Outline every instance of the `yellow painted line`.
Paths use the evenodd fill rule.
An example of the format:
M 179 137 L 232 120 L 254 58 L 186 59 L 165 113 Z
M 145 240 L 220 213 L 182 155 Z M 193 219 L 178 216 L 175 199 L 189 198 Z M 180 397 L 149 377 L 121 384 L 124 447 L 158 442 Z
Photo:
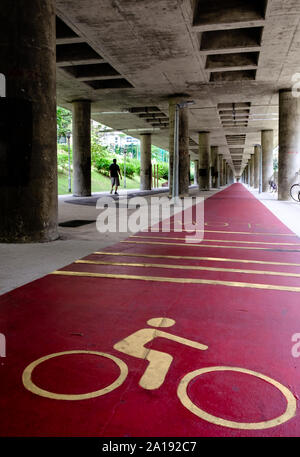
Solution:
M 297 235 L 293 233 L 289 233 L 285 234 L 281 233 L 271 233 L 251 232 L 243 232 L 229 231 L 213 230 L 201 229 L 197 229 L 192 231 L 200 232 L 217 233 L 236 234 L 254 235 L 269 236 L 290 236 L 297 237 Z M 182 231 L 190 232 L 189 231 L 189 230 L 182 229 Z
M 130 253 L 126 251 L 124 252 L 112 252 L 98 251 L 93 253 L 93 255 L 123 256 L 134 257 L 157 258 L 168 259 L 193 260 L 221 262 L 244 263 L 248 264 L 249 263 L 267 265 L 290 266 L 300 267 L 300 262 L 299 264 L 295 263 L 279 262 L 266 261 L 254 260 L 240 259 L 222 258 L 212 257 L 190 256 L 163 255 L 148 254 L 140 253 Z
M 250 274 L 279 276 L 290 277 L 300 277 L 300 273 L 275 272 L 273 271 L 249 270 L 236 269 L 228 268 L 221 268 L 213 267 L 184 265 L 164 264 L 137 263 L 113 262 L 98 261 L 88 260 L 78 260 L 74 263 L 83 264 L 99 265 L 114 266 L 139 267 L 176 269 L 187 270 L 194 270 L 207 271 L 220 272 L 237 273 Z
M 263 248 L 265 247 L 241 246 L 237 246 L 215 245 L 194 244 L 190 243 L 173 243 L 161 242 L 139 241 L 130 241 L 124 240 L 126 241 L 121 241 L 121 243 L 131 243 L 142 244 L 163 245 L 179 246 L 192 247 L 196 247 L 200 248 L 204 247 L 213 248 L 221 248 L 226 249 L 224 248 L 233 249 L 241 249 L 254 250 L 258 250 L 273 251 L 273 249 Z M 294 252 L 296 251 L 294 250 L 285 250 L 285 252 Z M 300 250 L 298 250 L 295 252 L 300 252 Z
M 286 243 L 282 242 L 282 243 L 271 242 L 251 241 L 229 240 L 222 240 L 216 239 L 218 240 L 212 239 L 214 240 L 208 239 L 196 239 L 193 241 L 206 242 L 211 242 L 232 243 L 253 244 L 275 245 L 279 245 L 298 246 L 300 247 L 300 243 Z M 131 235 L 130 238 L 140 238 L 161 239 L 181 240 L 185 240 L 185 237 L 181 237 L 157 236 L 149 236 Z
M 269 290 L 287 291 L 294 292 L 300 292 L 300 287 L 282 286 L 263 284 L 258 284 L 243 282 L 237 282 L 214 280 L 203 279 L 193 278 L 175 278 L 165 277 L 143 276 L 134 275 L 116 274 L 110 274 L 94 273 L 86 272 L 64 271 L 55 271 L 50 274 L 64 276 L 88 277 L 95 278 L 118 279 L 133 280 L 137 280 L 157 282 L 179 283 L 184 284 L 195 284 L 218 285 L 232 287 L 247 288 Z

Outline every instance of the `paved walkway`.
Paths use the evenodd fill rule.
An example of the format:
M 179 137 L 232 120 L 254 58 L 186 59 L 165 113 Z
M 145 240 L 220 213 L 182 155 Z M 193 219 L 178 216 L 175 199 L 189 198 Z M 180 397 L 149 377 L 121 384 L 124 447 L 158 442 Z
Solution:
M 178 220 L 170 232 L 140 232 L 106 249 L 99 249 L 88 256 L 45 277 L 0 297 L 1 316 L 0 325 L 7 342 L 7 357 L 1 360 L 0 435 L 13 436 L 204 436 L 300 436 L 300 422 L 298 403 L 300 388 L 300 365 L 296 340 L 292 341 L 293 335 L 299 333 L 300 261 L 300 239 L 285 226 L 241 184 L 234 184 L 205 201 L 205 232 L 197 231 L 197 239 L 187 243 L 186 232 L 175 230 Z

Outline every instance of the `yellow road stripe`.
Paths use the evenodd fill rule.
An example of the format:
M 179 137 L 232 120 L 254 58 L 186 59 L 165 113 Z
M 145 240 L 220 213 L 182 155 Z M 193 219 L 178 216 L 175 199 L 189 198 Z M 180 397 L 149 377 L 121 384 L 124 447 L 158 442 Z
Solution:
M 292 266 L 300 267 L 300 264 L 295 263 L 279 262 L 266 261 L 254 260 L 238 259 L 210 257 L 192 256 L 187 256 L 165 255 L 148 254 L 140 253 L 130 253 L 126 251 L 124 252 L 112 252 L 98 251 L 93 253 L 93 255 L 123 256 L 134 257 L 157 258 L 168 259 L 191 260 L 199 260 L 219 262 L 245 263 L 250 263 L 266 265 Z
M 228 240 L 202 239 L 196 239 L 193 241 L 206 242 L 217 242 L 232 243 L 253 244 L 257 244 L 276 245 L 280 245 L 299 246 L 300 248 L 300 243 L 278 243 L 272 242 L 250 241 Z M 130 238 L 140 238 L 161 239 L 181 240 L 185 240 L 185 237 L 180 237 L 158 236 L 149 236 L 131 235 Z
M 273 251 L 273 249 L 263 248 L 265 247 L 259 247 L 237 246 L 215 245 L 194 244 L 190 243 L 173 243 L 161 242 L 139 241 L 129 241 L 125 240 L 119 242 L 124 243 L 131 243 L 142 244 L 163 245 L 181 246 L 190 247 L 196 247 L 200 248 L 204 247 L 213 248 L 221 248 L 237 249 L 258 250 Z M 285 252 L 294 252 L 296 251 L 294 250 L 285 250 Z M 300 252 L 300 250 L 298 250 L 295 252 Z
M 249 274 L 266 275 L 270 275 L 290 277 L 300 277 L 300 273 L 275 272 L 273 271 L 247 270 L 227 268 L 219 268 L 213 267 L 184 265 L 164 264 L 137 263 L 113 262 L 97 261 L 89 260 L 78 260 L 74 262 L 80 264 L 85 264 L 113 266 L 140 267 L 161 268 L 174 269 L 193 270 L 221 272 L 238 273 Z
M 136 280 L 159 282 L 190 284 L 222 285 L 223 286 L 269 290 L 287 291 L 294 292 L 300 292 L 300 287 L 282 286 L 262 284 L 258 284 L 242 282 L 237 282 L 191 278 L 175 278 L 165 277 L 143 276 L 119 274 L 109 274 L 95 273 L 85 272 L 63 271 L 55 271 L 50 274 L 55 275 L 99 278 L 115 279 Z
M 206 228 L 204 229 L 197 229 L 194 231 L 199 232 L 218 233 L 237 234 L 253 235 L 272 236 L 290 236 L 297 237 L 297 235 L 293 233 L 284 234 L 282 233 L 271 233 L 251 232 L 239 232 L 231 231 L 211 230 L 207 230 Z M 188 233 L 188 230 L 181 229 L 183 230 L 181 231 L 187 231 Z

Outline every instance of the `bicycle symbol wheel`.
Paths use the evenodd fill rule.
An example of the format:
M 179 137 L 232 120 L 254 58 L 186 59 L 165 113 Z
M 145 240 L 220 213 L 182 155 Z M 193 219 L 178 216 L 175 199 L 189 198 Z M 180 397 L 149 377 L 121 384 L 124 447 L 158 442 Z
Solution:
M 290 194 L 294 201 L 295 200 L 296 202 L 300 202 L 300 185 L 298 184 L 294 184 L 290 189 Z
M 290 390 L 275 380 L 258 372 L 238 367 L 222 366 L 213 366 L 211 367 L 207 367 L 193 371 L 184 376 L 179 385 L 177 390 L 177 394 L 182 404 L 191 412 L 202 419 L 213 424 L 225 427 L 240 429 L 250 430 L 265 429 L 277 426 L 287 421 L 295 416 L 296 412 L 296 399 Z M 273 385 L 283 394 L 287 402 L 286 410 L 283 414 L 273 419 L 262 422 L 237 422 L 223 419 L 208 413 L 194 404 L 189 397 L 187 391 L 188 386 L 192 379 L 204 373 L 214 372 L 216 371 L 231 371 L 243 373 L 251 375 L 263 380 Z
M 93 398 L 104 395 L 112 391 L 121 385 L 127 377 L 128 371 L 128 367 L 121 359 L 106 353 L 96 351 L 76 350 L 72 350 L 48 355 L 40 358 L 26 367 L 23 373 L 22 378 L 23 384 L 26 389 L 35 394 L 47 398 L 59 400 L 83 400 Z M 95 391 L 82 394 L 61 394 L 48 391 L 37 386 L 32 380 L 32 373 L 35 368 L 42 363 L 53 358 L 65 355 L 69 355 L 72 354 L 84 354 L 95 355 L 107 358 L 116 363 L 120 370 L 120 375 L 113 383 L 101 389 Z

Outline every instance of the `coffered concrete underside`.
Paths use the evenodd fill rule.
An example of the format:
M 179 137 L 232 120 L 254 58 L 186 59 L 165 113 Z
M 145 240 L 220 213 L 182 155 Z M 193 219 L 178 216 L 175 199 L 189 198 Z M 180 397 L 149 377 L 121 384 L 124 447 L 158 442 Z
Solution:
M 253 146 L 261 141 L 261 130 L 274 129 L 274 148 L 277 144 L 278 120 L 278 89 L 292 87 L 292 76 L 300 70 L 300 0 L 159 0 L 57 0 L 57 86 L 58 104 L 70 108 L 73 100 L 88 99 L 92 101 L 92 118 L 114 129 L 124 131 L 139 139 L 141 132 L 153 132 L 152 143 L 168 150 L 169 144 L 169 98 L 177 94 L 195 102 L 189 109 L 190 142 L 191 158 L 196 158 L 199 131 L 211 131 L 211 146 L 218 146 L 220 151 L 239 175 L 253 152 Z

